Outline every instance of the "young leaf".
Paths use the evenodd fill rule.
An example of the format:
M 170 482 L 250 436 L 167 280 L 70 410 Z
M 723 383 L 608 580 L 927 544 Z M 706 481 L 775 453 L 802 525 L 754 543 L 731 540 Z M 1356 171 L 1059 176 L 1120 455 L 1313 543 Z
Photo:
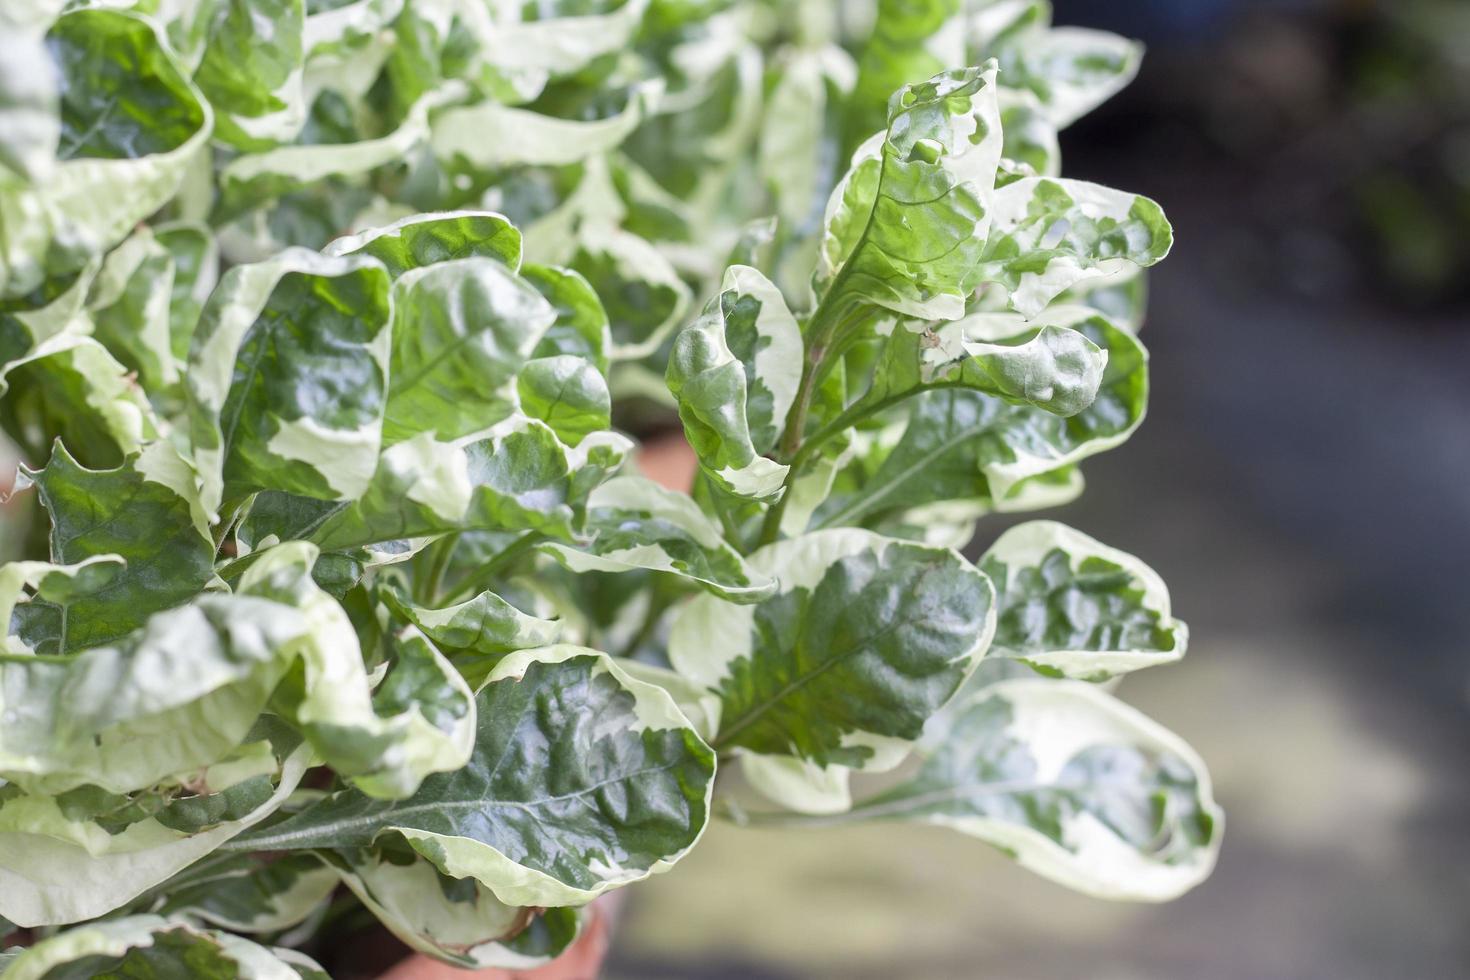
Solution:
M 587 501 L 587 531 L 592 539 L 585 544 L 573 545 L 551 542 L 540 547 L 573 572 L 614 572 L 632 569 L 647 569 L 670 573 L 698 584 L 711 593 L 734 603 L 760 602 L 776 590 L 775 578 L 752 571 L 688 495 L 669 491 L 645 478 L 621 475 L 594 489 Z
M 964 20 L 961 0 L 878 0 L 872 32 L 859 57 L 856 84 L 850 100 L 847 147 L 853 146 L 884 126 L 883 108 L 892 94 L 910 83 L 925 79 L 954 66 L 965 63 Z
M 870 303 L 918 319 L 956 319 L 963 314 L 966 297 L 980 281 L 977 266 L 991 220 L 991 198 L 1002 145 L 995 84 L 996 70 L 992 65 L 946 72 L 903 88 L 889 101 L 888 130 L 865 143 L 854 154 L 852 168 L 834 190 L 829 201 L 814 283 L 823 317 L 837 317 L 855 302 Z
M 677 400 L 686 436 L 699 455 L 703 471 L 730 494 L 758 500 L 778 494 L 789 468 L 761 455 L 774 449 L 801 380 L 803 353 L 801 331 L 775 286 L 754 268 L 734 265 L 726 270 L 721 290 L 702 315 L 677 336 L 668 362 L 666 382 Z
M 403 273 L 393 287 L 395 314 L 391 376 L 383 427 L 384 439 L 389 445 L 425 431 L 449 441 L 491 427 L 513 413 L 517 406 L 516 376 L 555 317 L 555 312 L 541 295 L 500 262 L 485 258 L 467 258 L 436 263 Z
M 381 265 L 367 257 L 332 258 L 294 248 L 269 261 L 233 268 L 224 276 L 202 315 L 190 353 L 187 381 L 191 433 L 204 506 L 211 512 L 256 490 L 275 489 L 322 499 L 348 499 L 362 494 L 371 479 L 379 452 L 387 381 L 391 305 L 388 276 Z
M 34 185 L 13 181 L 0 182 L 0 297 L 14 297 L 33 291 L 46 277 L 72 273 L 125 238 L 138 222 L 149 216 L 177 192 L 186 170 L 203 149 L 212 128 L 212 111 L 151 21 L 127 11 L 85 7 L 62 15 L 51 28 L 45 41 L 61 75 L 60 134 L 56 165 L 44 180 Z
M 949 699 L 985 652 L 995 625 L 994 592 L 985 575 L 955 552 L 886 539 L 865 531 L 843 529 L 817 533 L 767 546 L 747 559 L 755 572 L 780 576 L 776 595 L 757 606 L 738 606 L 704 595 L 681 609 L 670 637 L 669 659 L 677 671 L 720 694 L 723 702 L 717 748 L 738 747 L 766 755 L 790 755 L 822 765 L 833 763 L 878 770 L 896 765 L 927 719 Z
M 493 212 L 477 211 L 457 211 L 412 215 L 390 224 L 336 239 L 323 248 L 323 253 L 334 257 L 362 252 L 380 261 L 395 279 L 412 270 L 444 262 L 479 257 L 497 259 L 514 272 L 520 267 L 522 251 L 521 233 L 505 218 Z
M 303 31 L 307 4 L 302 0 L 216 0 L 211 5 L 204 48 L 194 78 L 216 112 L 216 138 L 245 149 L 263 149 L 294 137 L 306 120 L 306 97 L 303 91 Z M 262 24 L 269 24 L 269 31 L 261 31 Z
M 716 760 L 665 692 L 629 677 L 606 656 L 577 647 L 552 647 L 510 655 L 495 668 L 477 697 L 480 729 L 471 761 L 457 773 L 431 777 L 411 799 L 388 803 L 353 792 L 338 793 L 234 846 L 270 850 L 366 846 L 395 832 L 446 876 L 480 881 L 505 905 L 542 907 L 584 904 L 603 892 L 666 870 L 696 842 L 706 822 Z
M 978 272 L 979 280 L 999 283 L 1008 290 L 1010 307 L 1029 318 L 1037 315 L 1061 292 L 1088 278 L 1115 273 L 1128 268 L 1149 266 L 1164 258 L 1173 244 L 1172 229 L 1158 205 L 1150 199 L 1080 181 L 1040 177 L 1019 179 L 996 190 L 993 201 L 991 226 Z
M 1185 652 L 1188 634 L 1186 624 L 1171 617 L 1168 589 L 1156 573 L 1134 557 L 1108 547 L 1079 532 L 1053 521 L 1034 521 L 1008 529 L 986 552 L 978 563 L 997 588 L 999 612 L 993 654 L 1015 658 L 1043 674 L 1097 682 L 1130 671 L 1179 659 Z
M 585 437 L 611 428 L 611 397 L 606 379 L 591 361 L 568 353 L 526 361 L 517 379 L 517 393 L 521 410 L 530 417 L 543 421 L 567 446 L 577 446 Z
M 38 599 L 18 607 L 14 624 L 37 654 L 61 654 L 117 640 L 142 625 L 151 614 L 185 602 L 203 589 L 213 576 L 214 548 L 194 486 L 194 474 L 169 444 L 155 441 L 115 470 L 92 471 L 81 466 L 58 444 L 46 468 L 31 475 L 51 524 L 49 543 L 53 562 L 77 563 L 104 556 L 118 556 L 127 566 L 104 586 L 79 596 L 63 607 Z
M 514 531 L 531 530 L 571 541 L 585 520 L 586 495 L 620 465 L 631 443 L 614 433 L 594 433 L 574 449 L 562 445 L 550 428 L 538 421 L 514 415 L 487 432 L 452 443 L 437 442 L 427 433 L 392 446 L 383 453 L 366 491 L 357 501 L 322 505 L 298 536 L 308 537 L 327 551 L 345 550 L 375 543 L 464 530 Z
M 1093 686 L 1081 682 L 1033 679 L 1007 681 L 982 689 L 951 706 L 924 737 L 921 767 L 912 779 L 852 809 L 852 816 L 868 819 L 906 819 L 946 826 L 996 845 L 1031 870 L 1067 886 L 1102 898 L 1161 902 L 1178 896 L 1207 877 L 1218 853 L 1224 817 L 1212 797 L 1209 776 L 1196 754 L 1177 736 Z

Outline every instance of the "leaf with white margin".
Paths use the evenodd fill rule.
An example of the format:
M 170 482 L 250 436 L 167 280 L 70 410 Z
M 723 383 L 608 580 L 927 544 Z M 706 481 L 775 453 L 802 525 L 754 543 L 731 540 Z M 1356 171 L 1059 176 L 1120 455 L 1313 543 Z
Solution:
M 964 40 L 965 22 L 961 0 L 877 0 L 872 31 L 859 54 L 857 79 L 848 105 L 847 146 L 851 147 L 885 125 L 884 107 L 892 94 L 905 86 L 967 62 Z
M 234 267 L 225 274 L 203 313 L 193 340 L 186 377 L 191 435 L 204 505 L 213 514 L 226 499 L 237 500 L 257 490 L 274 489 L 322 499 L 350 499 L 365 492 L 377 462 L 387 390 L 392 308 L 389 278 L 381 264 L 366 256 L 329 257 L 294 247 L 265 262 Z
M 830 155 L 837 152 L 838 120 L 830 107 L 841 104 L 855 84 L 856 69 L 849 55 L 839 47 L 832 45 L 814 49 L 796 48 L 786 50 L 776 69 L 776 79 L 767 97 L 757 152 L 760 172 L 768 184 L 783 231 L 810 236 L 817 228 L 831 179 Z
M 169 443 L 155 441 L 114 470 L 88 470 L 77 463 L 62 445 L 58 444 L 44 470 L 22 472 L 34 484 L 51 525 L 49 541 L 52 562 L 77 563 L 103 556 L 119 556 L 127 565 L 104 586 L 61 606 L 34 600 L 17 607 L 13 625 L 37 654 L 62 654 L 116 640 L 142 626 L 150 615 L 194 597 L 213 577 L 214 546 L 194 486 L 194 474 Z
M 612 346 L 610 326 L 607 314 L 597 293 L 579 272 L 554 266 L 527 265 L 520 268 L 520 275 L 542 294 L 556 311 L 556 320 L 543 336 L 535 351 L 536 356 L 543 357 L 566 354 L 580 357 L 591 363 L 605 376 L 609 366 L 608 353 Z
M 851 818 L 907 819 L 948 827 L 998 846 L 1025 868 L 1084 893 L 1113 900 L 1162 901 L 1173 899 L 1206 879 L 1214 865 L 1223 829 L 1223 814 L 1213 799 L 1209 775 L 1196 753 L 1179 737 L 1093 685 L 1077 681 L 1024 679 L 999 682 L 955 701 L 925 733 L 919 770 L 910 780 L 852 808 Z
M 1004 86 L 1035 93 L 1057 129 L 1065 128 L 1128 85 L 1137 74 L 1144 47 L 1139 43 L 1108 32 L 1074 27 L 1040 28 L 1040 24 L 1016 32 L 1000 43 L 971 53 L 971 57 L 997 57 Z
M 725 270 L 721 290 L 702 315 L 677 335 L 668 363 L 665 381 L 678 402 L 685 433 L 706 474 L 729 493 L 751 499 L 768 499 L 780 491 L 789 468 L 762 455 L 774 449 L 799 387 L 805 358 L 801 331 L 777 288 L 756 269 L 736 265 Z
M 241 149 L 258 150 L 293 139 L 306 121 L 307 105 L 302 83 L 304 60 L 303 33 L 307 4 L 302 0 L 213 0 L 204 32 L 204 46 L 193 77 L 216 112 L 215 138 Z
M 919 319 L 955 319 L 964 314 L 965 299 L 981 280 L 977 266 L 991 220 L 995 175 L 1002 151 L 994 65 L 945 72 L 897 91 L 890 102 L 888 130 L 865 142 L 854 154 L 851 167 L 829 198 L 814 285 L 826 317 L 836 316 L 852 303 L 870 303 Z
M 548 78 L 575 74 L 599 57 L 619 52 L 629 45 L 640 25 L 650 0 L 625 0 L 620 5 L 602 4 L 590 5 L 597 13 L 582 13 L 516 21 L 508 19 L 491 22 L 489 18 L 477 17 L 474 8 L 462 14 L 464 26 L 478 39 L 478 57 L 499 70 L 520 73 L 544 73 Z
M 179 381 L 181 364 L 173 351 L 170 311 L 173 292 L 174 266 L 172 255 L 145 226 L 108 254 L 93 285 L 89 300 L 94 336 L 138 376 L 147 391 L 158 393 Z
M 1169 591 L 1160 577 L 1137 558 L 1107 546 L 1078 531 L 1053 521 L 1033 521 L 1006 530 L 978 561 L 997 589 L 999 612 L 992 654 L 1019 659 L 1041 674 L 1097 682 L 1126 672 L 1181 659 L 1187 646 L 1188 626 L 1171 616 Z
M 68 820 L 55 797 L 41 795 L 10 798 L 0 810 L 0 915 L 28 927 L 74 922 L 110 913 L 219 848 L 223 843 L 275 812 L 296 788 L 312 761 L 310 746 L 285 739 L 278 749 L 265 745 L 269 768 L 246 771 L 255 778 L 245 783 L 264 783 L 264 792 L 253 786 L 240 813 L 229 810 L 194 829 L 178 829 L 153 816 L 134 822 L 121 831 L 106 829 L 87 819 Z M 216 767 L 197 770 L 191 777 L 205 781 L 222 778 L 241 761 L 249 765 L 255 755 L 252 742 Z M 205 800 L 228 797 L 228 789 Z
M 207 225 L 188 222 L 177 222 L 154 227 L 154 236 L 157 243 L 168 251 L 172 260 L 171 293 L 169 304 L 170 351 L 180 364 L 187 359 L 190 343 L 201 312 L 219 278 L 219 249 L 213 231 Z
M 173 978 L 186 976 L 194 980 L 314 980 L 328 976 L 314 961 L 295 950 L 273 950 L 228 933 L 204 929 L 186 920 L 172 920 L 153 915 L 139 915 L 79 925 L 48 937 L 23 950 L 5 965 L 5 980 L 61 980 L 73 977 Z
M 632 679 L 607 656 L 585 648 L 558 646 L 511 654 L 493 670 L 478 696 L 479 735 L 471 762 L 459 772 L 430 777 L 412 799 L 396 802 L 376 801 L 352 791 L 337 793 L 270 828 L 230 844 L 232 848 L 279 850 L 367 846 L 385 835 L 398 834 L 446 876 L 476 879 L 507 905 L 543 907 L 583 905 L 602 893 L 666 870 L 696 843 L 707 821 L 716 758 L 663 689 Z
M 1051 310 L 1047 329 L 1079 332 L 1108 354 L 1096 397 L 1080 412 L 1068 418 L 972 390 L 957 389 L 926 392 L 913 401 L 905 432 L 854 489 L 817 511 L 817 527 L 871 522 L 878 516 L 945 501 L 972 501 L 974 516 L 993 511 L 1007 512 L 1054 505 L 1075 497 L 1075 480 L 1069 475 L 1055 486 L 1042 487 L 1030 482 L 1121 444 L 1140 425 L 1146 411 L 1148 388 L 1147 353 L 1136 338 L 1083 307 Z M 1014 314 L 976 314 L 953 325 L 953 330 L 1002 341 L 1010 334 L 1030 335 L 1036 328 Z
M 1134 267 L 1148 267 L 1163 259 L 1172 247 L 1173 231 L 1159 206 L 1148 198 L 1086 182 L 1059 178 L 1037 177 L 1020 179 L 996 189 L 992 202 L 991 225 L 975 281 L 998 282 L 1008 291 L 1010 307 L 1029 318 L 1037 316 L 1058 295 L 1084 280 Z
M 207 103 L 150 21 L 125 11 L 92 8 L 69 11 L 53 24 L 45 42 L 63 78 L 60 105 L 61 132 L 56 164 L 44 181 L 31 185 L 10 180 L 0 185 L 0 296 L 11 297 L 31 292 L 47 277 L 80 270 L 88 260 L 114 246 L 176 193 L 188 166 L 204 148 L 212 127 L 212 113 Z
M 36 652 L 22 638 L 12 635 L 15 610 L 33 602 L 64 608 L 106 587 L 123 572 L 126 562 L 118 555 L 98 555 L 72 565 L 59 565 L 36 561 L 15 561 L 0 565 L 0 623 L 6 624 L 5 635 L 0 638 L 0 653 L 24 655 Z
M 587 501 L 587 530 L 592 539 L 584 544 L 547 543 L 539 547 L 573 572 L 618 572 L 633 569 L 646 569 L 668 573 L 695 583 L 714 595 L 735 603 L 761 602 L 776 590 L 775 578 L 752 571 L 688 495 L 670 491 L 641 476 L 617 476 L 593 490 Z
M 621 464 L 632 442 L 612 432 L 591 434 L 575 448 L 566 447 L 543 422 L 515 415 L 485 433 L 451 443 L 439 442 L 426 433 L 385 449 L 367 489 L 358 500 L 326 505 L 305 534 L 327 551 L 340 551 L 377 543 L 465 530 L 535 530 L 563 540 L 573 540 L 585 518 L 586 496 Z
M 526 415 L 546 423 L 565 444 L 575 447 L 588 435 L 611 428 L 611 396 L 606 379 L 593 363 L 580 356 L 564 354 L 536 358 L 525 363 L 517 376 L 516 385 L 520 408 Z
M 1047 324 L 1033 330 L 1020 326 L 995 342 L 976 328 L 976 320 L 968 319 L 939 324 L 937 330 L 926 325 L 901 323 L 894 325 L 880 353 L 870 388 L 848 411 L 866 414 L 922 391 L 939 388 L 964 388 L 1062 417 L 1076 416 L 1095 400 L 1107 362 L 1107 353 L 1083 334 L 1067 325 Z
M 690 290 L 668 258 L 643 238 L 615 228 L 596 225 L 582 227 L 565 265 L 585 279 L 599 296 L 608 318 L 612 345 L 608 355 L 615 360 L 636 360 L 652 355 L 682 320 L 690 301 Z
M 289 192 L 319 184 L 333 178 L 359 177 L 383 166 L 401 162 L 412 150 L 425 144 L 429 135 L 429 115 L 431 111 L 460 97 L 464 91 L 462 83 L 452 81 L 422 97 L 412 108 L 396 129 L 379 137 L 332 144 L 297 143 L 236 157 L 221 169 L 218 179 L 221 198 L 216 210 L 217 219 L 228 219 L 261 207 Z
M 36 438 L 35 453 L 42 456 L 48 443 L 60 438 L 79 459 L 94 466 L 113 466 L 159 436 L 160 424 L 145 396 L 127 370 L 95 339 L 65 330 L 42 343 L 26 355 L 0 367 L 0 411 L 16 422 L 15 435 Z
M 0 777 L 34 793 L 55 793 L 89 784 L 121 794 L 149 786 L 178 773 L 210 764 L 238 745 L 255 721 L 298 647 L 310 640 L 311 624 L 299 608 L 250 594 L 255 582 L 246 577 L 236 594 L 206 593 L 184 606 L 152 615 L 140 630 L 111 645 L 94 647 L 69 657 L 0 656 L 0 709 L 7 723 L 0 731 Z M 267 576 L 275 569 L 269 554 L 251 570 Z
M 662 79 L 652 79 L 629 88 L 622 108 L 608 116 L 590 120 L 564 119 L 487 100 L 471 105 L 451 108 L 437 114 L 432 124 L 431 144 L 435 155 L 449 163 L 463 162 L 481 170 L 522 164 L 545 165 L 569 165 L 616 148 L 641 122 L 656 110 L 663 92 Z
M 669 641 L 669 658 L 676 671 L 722 695 L 721 733 L 712 744 L 721 749 L 737 747 L 765 755 L 787 755 L 816 762 L 882 771 L 898 763 L 929 717 L 951 697 L 984 654 L 995 626 L 994 590 L 985 576 L 956 552 L 888 539 L 863 530 L 837 529 L 770 544 L 746 559 L 752 570 L 779 577 L 778 593 L 756 606 L 739 606 L 705 595 L 680 609 Z
M 485 591 L 463 602 L 440 608 L 431 608 L 412 603 L 396 589 L 388 588 L 381 593 L 383 600 L 395 614 L 412 623 L 435 643 L 474 687 L 478 687 L 491 667 L 505 655 L 516 651 L 552 645 L 560 640 L 562 629 L 560 621 L 529 615 L 496 594 Z
M 1054 305 L 1082 305 L 1096 310 L 1119 327 L 1135 334 L 1140 331 L 1145 317 L 1148 293 L 1148 276 L 1141 268 L 1128 267 L 1111 274 L 1087 279 L 1060 295 Z
M 396 799 L 411 795 L 428 774 L 457 770 L 470 757 L 475 727 L 474 697 L 463 678 L 425 636 L 412 626 L 383 635 L 388 670 L 374 688 L 352 623 L 339 603 L 315 584 L 310 576 L 318 549 L 298 540 L 269 549 L 242 576 L 240 590 L 298 607 L 308 626 L 307 636 L 293 648 L 295 662 L 272 694 L 271 709 L 300 728 L 319 755 L 334 771 L 373 798 Z
M 232 931 L 261 933 L 276 932 L 301 924 L 326 902 L 340 881 L 336 872 L 312 854 L 294 854 L 266 860 L 254 855 L 214 854 L 182 872 L 159 888 L 165 895 L 157 907 L 161 915 L 190 917 Z
M 488 887 L 472 878 L 455 879 L 441 874 L 430 862 L 414 854 L 385 853 L 372 848 L 335 850 L 323 856 L 340 870 L 341 879 L 388 930 L 413 949 L 465 969 L 530 970 L 546 964 L 570 947 L 580 933 L 580 915 L 575 908 L 542 909 L 510 906 L 499 901 Z
M 513 271 L 520 267 L 522 254 L 522 235 L 502 214 L 486 211 L 462 210 L 411 215 L 388 225 L 372 228 L 333 240 L 321 251 L 331 256 L 365 253 L 380 261 L 395 279 L 412 270 L 443 262 L 478 257 L 497 259 Z
M 705 742 L 713 741 L 718 732 L 722 702 L 717 694 L 699 685 L 673 670 L 643 661 L 620 657 L 616 662 L 624 672 L 635 679 L 661 688 L 672 697 L 679 709 Z
M 394 321 L 390 380 L 382 436 L 389 445 L 427 431 L 442 440 L 452 440 L 490 427 L 510 416 L 517 408 L 517 376 L 557 314 L 541 294 L 498 260 L 473 257 L 440 262 L 403 273 L 393 286 Z
M 1034 95 L 1028 91 L 1002 87 L 999 93 L 1000 118 L 1003 131 L 1003 167 L 1008 166 L 1023 176 L 1058 176 L 1061 168 L 1060 148 L 1056 126 Z

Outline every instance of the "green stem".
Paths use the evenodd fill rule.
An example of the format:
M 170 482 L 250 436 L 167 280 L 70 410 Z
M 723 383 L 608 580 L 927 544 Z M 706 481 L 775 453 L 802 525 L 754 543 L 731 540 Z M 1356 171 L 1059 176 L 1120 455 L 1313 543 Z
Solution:
M 414 584 L 414 594 L 417 601 L 425 605 L 435 605 L 459 538 L 459 532 L 452 532 L 437 539 L 429 546 L 426 556 L 427 564 L 423 574 Z
M 673 596 L 655 590 L 650 596 L 649 606 L 638 629 L 623 648 L 619 655 L 625 658 L 632 657 L 642 645 L 654 635 L 663 616 L 673 601 Z
M 470 598 L 482 591 L 510 564 L 526 554 L 531 549 L 545 539 L 544 535 L 537 531 L 529 531 L 513 542 L 478 569 L 468 575 L 442 600 L 445 605 L 450 605 Z

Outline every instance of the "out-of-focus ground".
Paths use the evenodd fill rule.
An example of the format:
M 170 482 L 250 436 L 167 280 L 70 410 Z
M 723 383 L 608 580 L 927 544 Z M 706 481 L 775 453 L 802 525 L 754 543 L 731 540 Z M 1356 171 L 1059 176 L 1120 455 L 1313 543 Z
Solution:
M 610 978 L 827 978 L 1171 980 L 1453 978 L 1470 976 L 1470 321 L 1462 284 L 1433 289 L 1371 272 L 1384 240 L 1357 237 L 1356 157 L 1391 158 L 1396 130 L 1316 104 L 1340 85 L 1341 37 L 1322 34 L 1320 20 L 1231 20 L 1225 42 L 1158 40 L 1136 86 L 1064 140 L 1068 174 L 1147 193 L 1162 202 L 1178 233 L 1174 255 L 1156 271 L 1146 339 L 1153 356 L 1151 417 L 1128 444 L 1087 464 L 1088 493 L 1054 515 L 1146 559 L 1164 576 L 1193 635 L 1184 663 L 1129 677 L 1118 693 L 1188 739 L 1209 763 L 1228 820 L 1219 868 L 1209 881 L 1176 903 L 1156 907 L 1107 904 L 1073 894 L 1021 871 L 980 843 L 942 830 L 894 825 L 814 831 L 745 830 L 718 823 L 677 870 L 636 889 L 618 939 Z M 1088 6 L 1058 20 L 1110 27 L 1101 10 Z M 1443 149 L 1434 140 L 1405 150 L 1414 157 Z M 982 525 L 980 547 L 999 531 Z

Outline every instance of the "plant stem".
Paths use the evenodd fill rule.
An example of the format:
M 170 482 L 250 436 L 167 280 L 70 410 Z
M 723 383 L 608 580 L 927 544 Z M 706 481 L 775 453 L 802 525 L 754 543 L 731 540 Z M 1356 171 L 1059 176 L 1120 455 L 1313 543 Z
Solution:
M 662 590 L 654 589 L 650 595 L 649 606 L 638 629 L 624 646 L 619 656 L 627 658 L 633 656 L 642 645 L 652 637 L 665 613 L 673 601 L 673 596 L 665 594 Z
M 544 535 L 537 531 L 529 531 L 501 551 L 478 569 L 465 577 L 442 601 L 447 605 L 456 603 L 472 597 L 482 591 L 508 565 L 521 557 L 537 544 L 544 540 Z
M 459 532 L 452 532 L 441 537 L 431 544 L 425 557 L 427 564 L 423 574 L 414 584 L 414 593 L 416 600 L 425 605 L 434 605 L 441 589 L 444 577 L 451 562 L 454 550 L 459 540 Z

